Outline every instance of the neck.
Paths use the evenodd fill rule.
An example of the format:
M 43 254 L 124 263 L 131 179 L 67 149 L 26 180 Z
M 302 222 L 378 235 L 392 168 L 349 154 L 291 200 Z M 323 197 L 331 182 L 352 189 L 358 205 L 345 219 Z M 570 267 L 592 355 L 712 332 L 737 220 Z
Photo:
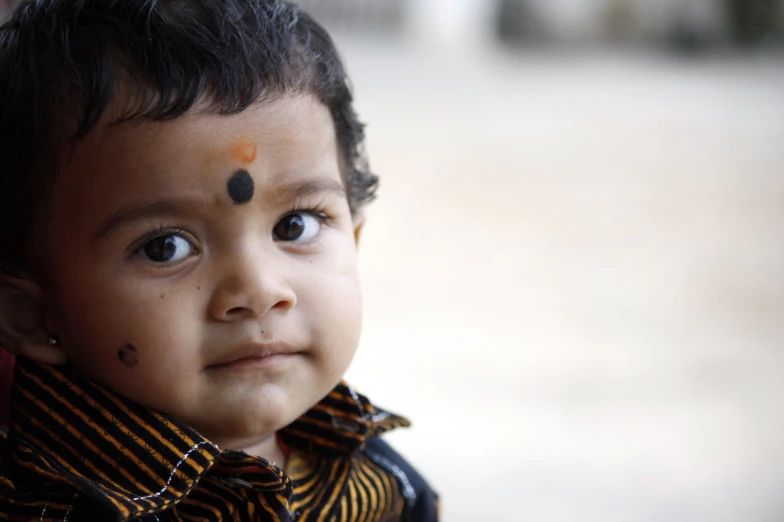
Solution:
M 249 454 L 263 458 L 280 468 L 285 469 L 287 458 L 277 442 L 276 435 L 277 434 L 273 433 L 268 436 L 260 440 L 248 443 L 247 441 L 232 441 L 227 444 L 222 444 L 218 443 L 218 446 L 224 449 L 237 449 Z

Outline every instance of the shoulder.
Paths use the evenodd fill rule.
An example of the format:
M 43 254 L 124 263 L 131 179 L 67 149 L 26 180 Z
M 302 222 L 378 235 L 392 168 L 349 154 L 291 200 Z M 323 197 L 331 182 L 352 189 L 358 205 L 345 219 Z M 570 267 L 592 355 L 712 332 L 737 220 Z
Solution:
M 422 476 L 396 451 L 385 441 L 380 437 L 369 437 L 362 452 L 365 456 L 394 476 L 399 484 L 402 491 L 408 502 L 407 516 L 404 520 L 412 522 L 436 522 L 438 518 L 439 497 Z

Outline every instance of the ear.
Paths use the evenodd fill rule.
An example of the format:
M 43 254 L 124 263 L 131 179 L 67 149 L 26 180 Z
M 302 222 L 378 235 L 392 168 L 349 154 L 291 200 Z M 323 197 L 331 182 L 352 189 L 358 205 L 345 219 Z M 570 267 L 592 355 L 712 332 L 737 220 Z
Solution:
M 69 361 L 67 355 L 60 345 L 48 343 L 52 334 L 46 326 L 44 307 L 45 300 L 41 289 L 34 281 L 2 275 L 0 279 L 0 346 L 18 356 L 25 357 L 44 364 L 59 365 L 65 364 Z
M 355 240 L 355 245 L 358 247 L 362 229 L 365 223 L 365 216 L 362 212 L 357 212 L 353 217 L 354 234 Z

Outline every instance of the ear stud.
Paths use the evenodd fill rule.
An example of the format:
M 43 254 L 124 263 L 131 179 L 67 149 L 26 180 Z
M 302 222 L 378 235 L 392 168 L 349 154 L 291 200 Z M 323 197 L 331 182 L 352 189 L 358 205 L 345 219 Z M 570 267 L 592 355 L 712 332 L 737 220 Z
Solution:
M 58 345 L 59 343 L 59 339 L 54 335 L 50 335 L 48 339 L 48 344 L 51 345 Z

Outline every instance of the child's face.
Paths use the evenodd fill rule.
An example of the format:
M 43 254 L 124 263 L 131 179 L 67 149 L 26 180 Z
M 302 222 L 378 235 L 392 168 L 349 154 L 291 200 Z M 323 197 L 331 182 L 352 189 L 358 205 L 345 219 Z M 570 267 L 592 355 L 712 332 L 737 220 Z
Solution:
M 47 296 L 49 322 L 78 372 L 137 402 L 181 419 L 224 448 L 245 448 L 294 420 L 336 386 L 353 357 L 360 331 L 360 299 L 357 270 L 356 227 L 345 196 L 332 121 L 327 109 L 310 96 L 284 96 L 230 116 L 194 111 L 168 122 L 142 122 L 99 127 L 82 142 L 57 180 L 53 193 L 53 214 L 44 247 L 53 284 Z

